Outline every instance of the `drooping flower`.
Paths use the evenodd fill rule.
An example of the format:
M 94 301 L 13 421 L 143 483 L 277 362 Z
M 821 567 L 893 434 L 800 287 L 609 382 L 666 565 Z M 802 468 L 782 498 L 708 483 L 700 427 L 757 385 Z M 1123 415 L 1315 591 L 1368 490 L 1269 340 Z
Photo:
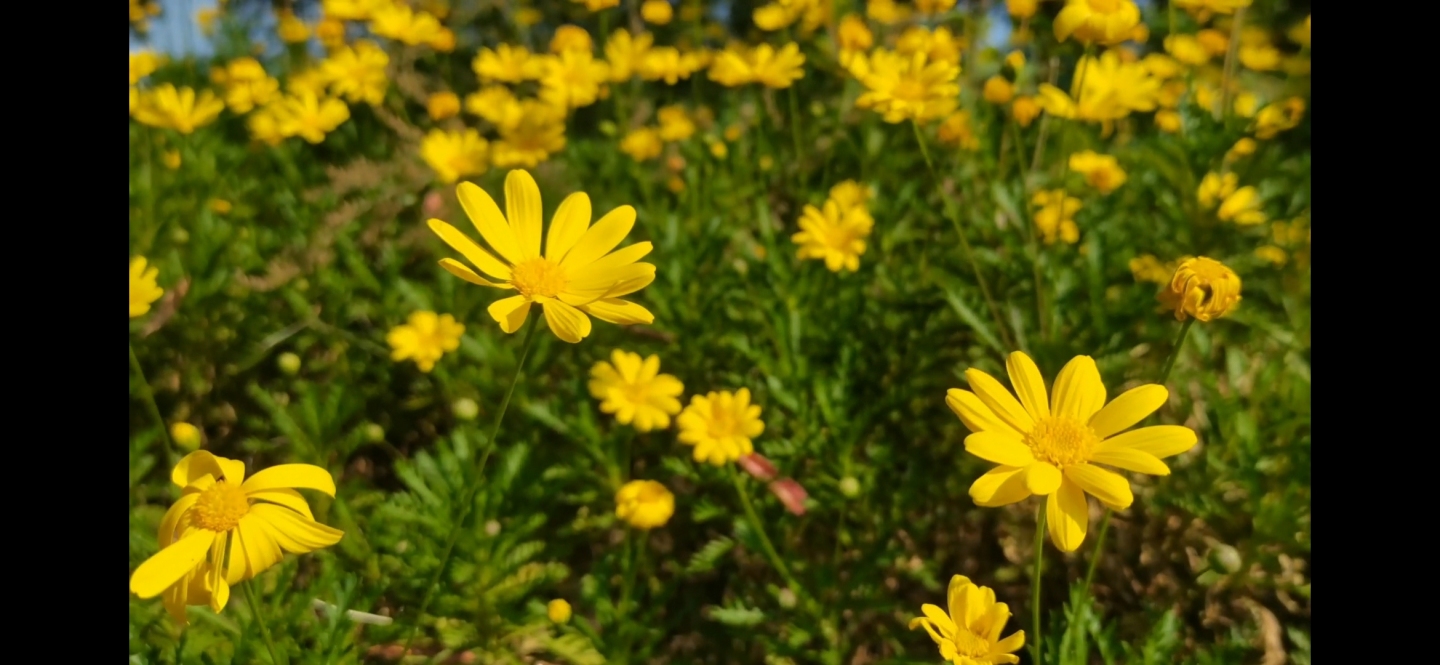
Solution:
M 435 171 L 440 182 L 447 184 L 453 183 L 463 177 L 482 174 L 487 170 L 488 144 L 475 129 L 467 129 L 461 131 L 431 130 L 422 141 L 420 148 L 420 155 L 429 166 Z
M 143 124 L 155 127 L 174 129 L 182 134 L 190 134 L 196 129 L 212 122 L 226 106 L 210 89 L 197 94 L 195 90 L 189 87 L 176 88 L 173 84 L 164 84 L 152 90 L 141 93 L 134 113 L 135 119 Z
M 1239 304 L 1242 284 L 1238 275 L 1222 263 L 1203 256 L 1182 260 L 1166 286 L 1158 295 L 1162 306 L 1174 310 L 1177 320 L 1183 321 L 1192 316 L 1204 323 L 1225 316 Z
M 664 526 L 674 513 L 674 495 L 661 483 L 651 480 L 632 480 L 624 485 L 616 494 L 616 517 L 635 529 L 648 530 Z
M 430 372 L 444 353 L 457 350 L 466 326 L 458 323 L 451 314 L 438 315 L 429 311 L 416 311 L 409 316 L 406 324 L 397 326 L 387 333 L 387 341 L 392 348 L 392 360 L 398 362 L 413 360 L 422 372 Z
M 690 403 L 676 420 L 681 430 L 677 438 L 684 444 L 694 446 L 694 459 L 698 462 L 707 462 L 719 466 L 754 452 L 752 440 L 763 432 L 764 424 L 760 417 L 761 407 L 750 403 L 751 394 L 746 387 L 733 393 L 726 391 L 713 391 L 704 396 L 693 395 Z
M 367 40 L 358 40 L 353 45 L 340 48 L 319 64 L 319 69 L 328 84 L 331 94 L 344 96 L 351 103 L 364 102 L 373 106 L 382 104 L 388 85 L 386 70 L 390 57 L 376 44 Z
M 1011 614 L 1006 603 L 997 603 L 992 589 L 975 585 L 966 576 L 955 575 L 950 582 L 947 593 L 948 610 L 932 604 L 921 605 L 924 616 L 911 620 L 909 628 L 923 627 L 936 643 L 944 660 L 961 665 L 994 665 L 1019 663 L 1019 657 L 1013 654 L 1025 645 L 1025 631 L 1019 631 L 1003 639 L 1000 637 Z
M 1092 494 L 1110 509 L 1124 509 L 1134 500 L 1126 478 L 1095 465 L 1100 464 L 1155 475 L 1169 475 L 1170 469 L 1160 460 L 1191 449 L 1197 441 L 1194 431 L 1182 426 L 1153 426 L 1125 432 L 1163 405 L 1169 394 L 1163 385 L 1147 384 L 1125 392 L 1106 405 L 1106 389 L 1094 361 L 1088 356 L 1076 356 L 1061 370 L 1049 395 L 1039 369 L 1027 355 L 1018 351 L 1010 354 L 1006 368 L 1019 401 L 997 380 L 974 367 L 965 372 L 972 391 L 949 389 L 946 403 L 972 432 L 965 440 L 966 452 L 1000 465 L 972 483 L 970 494 L 978 506 L 993 507 L 1019 502 L 1033 494 L 1047 496 L 1047 522 L 1052 541 L 1061 551 L 1072 552 L 1082 543 L 1089 524 L 1085 493 Z
M 487 310 L 506 333 L 515 333 L 524 322 L 533 303 L 540 303 L 551 331 L 566 342 L 577 343 L 591 332 L 590 316 L 621 325 L 653 322 L 653 315 L 643 307 L 620 297 L 639 291 L 655 279 L 655 265 L 636 262 L 651 251 L 653 245 L 647 241 L 614 250 L 634 226 L 636 211 L 629 204 L 617 207 L 592 226 L 590 198 L 581 191 L 568 196 L 553 215 L 542 255 L 541 240 L 543 226 L 540 189 L 528 171 L 516 170 L 506 175 L 505 194 L 508 214 L 503 214 L 490 195 L 473 183 L 461 182 L 456 193 L 468 217 L 493 250 L 494 255 L 446 222 L 432 218 L 428 225 L 439 237 L 487 275 L 487 279 L 454 259 L 441 259 L 441 267 L 470 283 L 519 293 L 493 303 Z
M 181 497 L 162 517 L 158 537 L 161 550 L 141 564 L 130 577 L 130 591 L 144 599 L 163 594 L 163 605 L 179 624 L 187 624 L 186 605 L 207 605 L 217 613 L 227 605 L 231 586 L 252 578 L 282 560 L 283 552 L 301 554 L 334 545 L 344 533 L 315 521 L 304 497 L 296 489 L 313 489 L 333 497 L 336 490 L 332 476 L 324 468 L 303 464 L 287 464 L 271 467 L 245 478 L 245 463 L 198 450 L 183 457 L 172 472 L 172 482 L 182 489 Z
M 1071 155 L 1068 163 L 1069 169 L 1084 176 L 1088 184 L 1103 194 L 1109 194 L 1125 183 L 1127 177 L 1125 171 L 1120 167 L 1116 158 L 1112 155 L 1104 155 L 1087 150 Z
M 861 108 L 872 109 L 881 114 L 886 122 L 897 123 L 909 120 L 924 122 L 944 116 L 955 109 L 960 88 L 955 82 L 960 72 L 959 67 L 946 61 L 930 61 L 925 52 L 907 56 L 877 48 L 868 61 L 868 71 L 860 81 L 869 89 L 857 98 L 856 105 Z
M 642 360 L 639 354 L 617 350 L 612 351 L 610 362 L 600 361 L 592 367 L 588 387 L 592 397 L 601 401 L 600 408 L 602 412 L 614 414 L 617 422 L 623 425 L 632 425 L 636 431 L 645 432 L 669 427 L 671 416 L 680 412 L 682 407 L 678 399 L 683 391 L 683 384 L 673 375 L 659 373 L 660 361 L 658 355 L 650 355 Z
M 1076 40 L 1086 44 L 1096 43 L 1104 45 L 1113 45 L 1130 39 L 1133 31 L 1140 22 L 1140 12 L 1133 0 L 1067 0 L 1067 4 L 1054 19 L 1054 31 L 1056 38 L 1062 42 L 1073 36 Z
M 147 266 L 147 260 L 142 256 L 136 256 L 130 264 L 129 318 L 136 318 L 149 312 L 152 303 L 162 297 L 164 290 L 157 285 L 158 267 Z
M 799 224 L 801 230 L 792 236 L 792 242 L 800 246 L 796 253 L 799 259 L 823 259 L 827 268 L 834 273 L 843 269 L 852 272 L 858 271 L 860 258 L 866 250 L 866 240 L 873 228 L 873 218 L 863 206 L 841 206 L 836 200 L 827 200 L 821 210 L 810 204 L 804 207 Z

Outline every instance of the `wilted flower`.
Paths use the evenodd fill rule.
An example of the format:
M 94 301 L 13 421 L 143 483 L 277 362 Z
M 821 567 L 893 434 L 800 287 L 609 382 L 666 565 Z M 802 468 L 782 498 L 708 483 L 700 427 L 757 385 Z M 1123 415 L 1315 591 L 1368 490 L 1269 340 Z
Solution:
M 765 457 L 757 453 L 752 453 L 739 457 L 737 462 L 745 472 L 762 481 L 768 481 L 773 480 L 777 473 L 777 471 L 773 464 Z
M 1241 299 L 1241 280 L 1233 271 L 1220 262 L 1203 256 L 1183 260 L 1158 297 L 1164 307 L 1174 310 L 1177 320 L 1183 321 L 1192 316 L 1203 322 L 1223 317 L 1235 308 Z
M 791 478 L 782 478 L 769 484 L 769 489 L 781 502 L 789 512 L 797 516 L 803 516 L 806 511 L 805 504 L 808 494 L 804 488 L 798 482 Z

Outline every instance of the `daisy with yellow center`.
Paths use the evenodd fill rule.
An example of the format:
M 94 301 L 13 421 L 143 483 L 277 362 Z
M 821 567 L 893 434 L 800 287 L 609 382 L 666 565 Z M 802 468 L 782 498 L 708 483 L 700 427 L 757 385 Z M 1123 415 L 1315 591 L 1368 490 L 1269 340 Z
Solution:
M 212 91 L 206 90 L 198 94 L 190 87 L 177 88 L 170 83 L 140 94 L 134 113 L 135 119 L 143 124 L 155 127 L 174 129 L 182 134 L 190 134 L 196 129 L 212 122 L 225 107 L 224 102 L 217 98 Z
M 528 99 L 507 105 L 504 117 L 498 124 L 501 138 L 491 144 L 491 162 L 496 167 L 534 167 L 554 153 L 564 149 L 566 142 L 563 111 L 541 101 Z
M 575 25 L 561 25 L 555 32 L 549 45 L 550 53 L 557 54 L 567 51 L 580 51 L 588 53 L 593 52 L 593 40 L 585 29 Z
M 715 57 L 708 74 L 710 79 L 729 87 L 736 87 L 751 83 L 759 83 L 771 89 L 785 89 L 804 76 L 803 65 L 806 57 L 799 52 L 798 44 L 790 42 L 777 51 L 770 44 L 761 44 L 751 48 L 734 43 Z
M 541 241 L 543 225 L 540 189 L 529 172 L 515 169 L 506 176 L 505 193 L 508 215 L 503 213 L 488 193 L 472 183 L 462 182 L 457 189 L 457 197 L 472 223 L 495 253 L 486 250 L 445 221 L 430 219 L 429 226 L 440 238 L 481 270 L 487 279 L 454 259 L 441 259 L 440 266 L 469 283 L 505 290 L 515 290 L 518 294 L 493 303 L 487 310 L 506 333 L 515 333 L 524 322 L 533 303 L 540 303 L 551 331 L 565 342 L 576 343 L 590 334 L 592 325 L 588 315 L 622 326 L 653 322 L 653 315 L 640 305 L 620 298 L 648 286 L 655 278 L 655 265 L 636 262 L 651 251 L 652 245 L 648 240 L 615 250 L 633 227 L 637 213 L 629 204 L 616 208 L 591 226 L 591 202 L 583 191 L 569 195 L 554 213 L 542 252 Z
M 1054 31 L 1056 38 L 1062 42 L 1073 36 L 1076 40 L 1086 44 L 1096 43 L 1106 45 L 1118 44 L 1129 39 L 1140 20 L 1140 11 L 1132 0 L 1067 0 L 1067 4 L 1054 19 Z
M 628 80 L 638 72 L 647 53 L 653 45 L 654 37 L 650 32 L 642 32 L 632 37 L 628 31 L 622 28 L 616 30 L 608 39 L 604 48 L 606 59 L 609 65 L 609 80 L 614 83 Z
M 1068 196 L 1063 189 L 1037 191 L 1032 198 L 1031 204 L 1035 209 L 1033 216 L 1036 228 L 1045 244 L 1053 244 L 1058 240 L 1070 245 L 1078 242 L 1079 230 L 1073 216 L 1082 208 L 1080 199 Z
M 868 90 L 857 98 L 856 105 L 882 114 L 886 122 L 897 123 L 907 120 L 926 121 L 946 115 L 955 108 L 960 88 L 955 82 L 960 72 L 959 66 L 943 61 L 930 61 L 926 53 L 917 53 L 907 56 L 877 48 L 868 61 L 868 71 L 861 80 Z
M 1178 321 L 1185 321 L 1189 316 L 1205 322 L 1225 316 L 1239 304 L 1242 283 L 1238 275 L 1222 263 L 1203 256 L 1183 259 L 1158 297 L 1162 305 L 1173 310 Z
M 839 21 L 837 28 L 837 42 L 840 50 L 839 61 L 842 67 L 848 70 L 852 61 L 858 56 L 862 57 L 865 52 L 873 46 L 874 37 L 864 20 L 858 14 L 848 14 Z
M 650 480 L 634 480 L 625 484 L 616 494 L 616 517 L 636 529 L 648 530 L 664 526 L 674 513 L 674 495 L 661 483 Z
M 424 160 L 436 173 L 441 182 L 447 184 L 454 183 L 460 178 L 484 173 L 487 167 L 488 143 L 473 129 L 466 129 L 462 131 L 449 131 L 434 129 L 427 134 L 420 146 L 420 155 Z
M 395 327 L 387 335 L 387 341 L 392 348 L 392 360 L 399 362 L 412 358 L 422 372 L 430 372 L 443 354 L 458 349 L 460 339 L 465 329 L 464 325 L 458 323 L 451 314 L 438 315 L 428 310 L 411 313 L 406 324 Z
M 142 256 L 136 256 L 130 264 L 130 310 L 129 318 L 134 318 L 145 315 L 151 308 L 151 304 L 157 300 L 163 295 L 164 291 L 157 283 L 159 268 L 151 266 L 147 267 L 147 260 Z
M 530 52 L 522 46 L 515 46 L 507 44 L 500 44 L 494 49 L 482 48 L 472 62 L 472 67 L 481 82 L 492 82 L 519 83 L 525 80 L 538 78 L 541 73 L 540 61 L 534 58 Z
M 424 11 L 417 11 L 402 3 L 395 3 L 388 6 L 374 10 L 370 18 L 369 29 L 376 35 L 393 39 L 412 46 L 427 44 L 433 46 L 443 43 L 445 30 L 434 15 Z
M 650 355 L 642 360 L 639 354 L 617 350 L 613 351 L 610 362 L 600 361 L 593 366 L 590 373 L 589 391 L 595 399 L 601 400 L 600 410 L 615 415 L 617 421 L 623 425 L 632 425 L 639 432 L 668 428 L 671 416 L 680 412 L 682 406 L 677 398 L 683 393 L 683 385 L 675 376 L 659 373 L 660 361 L 658 355 Z
M 764 424 L 760 417 L 761 407 L 750 403 L 751 394 L 747 388 L 742 388 L 734 393 L 727 391 L 711 392 L 703 396 L 694 394 L 690 403 L 676 420 L 681 430 L 677 438 L 684 444 L 694 446 L 694 459 L 698 462 L 707 462 L 719 466 L 754 452 L 752 440 L 763 432 Z
M 645 127 L 632 130 L 622 139 L 619 146 L 620 150 L 628 155 L 637 162 L 641 162 L 656 158 L 661 154 L 664 144 L 658 131 L 654 128 Z
M 165 61 L 164 56 L 159 55 L 152 51 L 140 51 L 129 54 L 129 75 L 130 85 L 135 85 L 158 69 Z
M 1161 425 L 1125 431 L 1157 410 L 1168 398 L 1166 387 L 1150 383 L 1125 392 L 1106 405 L 1106 389 L 1094 361 L 1088 356 L 1077 356 L 1059 372 L 1050 398 L 1038 367 L 1026 354 L 1017 351 L 1009 355 L 1006 368 L 1019 401 L 992 376 L 974 368 L 965 371 L 972 392 L 958 389 L 948 390 L 946 403 L 973 433 L 965 439 L 966 452 L 1000 465 L 977 479 L 969 490 L 977 505 L 988 507 L 1008 505 L 1035 495 L 1047 496 L 1046 518 L 1052 542 L 1065 553 L 1077 550 L 1088 529 L 1087 492 L 1111 509 L 1126 509 L 1134 499 L 1127 479 L 1096 464 L 1155 475 L 1169 475 L 1170 469 L 1160 460 L 1189 450 L 1198 441 L 1194 432 L 1186 427 Z
M 388 85 L 386 70 L 390 57 L 378 45 L 366 40 L 359 40 L 353 45 L 338 49 L 329 57 L 320 63 L 319 69 L 328 84 L 331 94 L 344 96 L 351 103 L 363 102 L 375 106 L 383 102 Z
M 938 646 L 942 657 L 947 661 L 961 665 L 1010 665 L 1020 662 L 1014 653 L 1025 645 L 1025 631 L 1019 631 L 1003 639 L 1000 637 L 1011 614 L 1006 603 L 997 603 L 992 589 L 976 585 L 965 576 L 955 575 L 950 582 L 947 592 L 948 613 L 941 607 L 931 604 L 922 605 L 923 616 L 910 621 L 909 628 L 923 627 Z
M 863 206 L 842 206 L 834 199 L 825 201 L 823 210 L 811 205 L 805 205 L 799 224 L 801 231 L 792 236 L 792 242 L 801 246 L 796 253 L 799 259 L 823 259 L 827 268 L 834 273 L 843 269 L 852 272 L 858 271 L 860 258 L 866 250 L 866 240 L 873 228 L 873 218 Z
M 130 591 L 144 599 L 163 594 L 164 607 L 179 624 L 186 624 L 186 605 L 207 605 L 217 613 L 227 605 L 231 586 L 252 578 L 280 561 L 284 552 L 301 554 L 334 545 L 344 533 L 315 521 L 306 500 L 296 489 L 313 489 L 333 497 L 337 488 L 328 470 L 302 463 L 273 466 L 245 479 L 245 463 L 198 450 L 181 459 L 172 473 L 172 481 L 183 490 L 180 498 L 163 516 L 158 535 L 160 551 L 138 566 L 130 580 Z
M 350 116 L 348 108 L 341 100 L 331 97 L 320 97 L 308 92 L 302 92 L 292 96 L 287 96 L 278 101 L 274 109 L 278 122 L 279 132 L 286 136 L 300 136 L 309 143 L 316 144 L 323 142 L 326 135 L 348 120 Z
M 553 106 L 572 109 L 587 106 L 594 103 L 599 95 L 601 85 L 608 80 L 608 65 L 602 60 L 596 60 L 589 51 L 568 50 L 544 59 L 544 73 L 542 77 L 540 96 Z

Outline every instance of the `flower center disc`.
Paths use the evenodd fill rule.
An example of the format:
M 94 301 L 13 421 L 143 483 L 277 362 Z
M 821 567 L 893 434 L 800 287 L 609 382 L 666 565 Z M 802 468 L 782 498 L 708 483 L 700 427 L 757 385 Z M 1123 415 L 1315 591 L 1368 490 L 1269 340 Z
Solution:
M 1055 416 L 1038 421 L 1034 427 L 1025 437 L 1025 442 L 1031 449 L 1035 457 L 1059 467 L 1087 462 L 1099 440 L 1091 428 L 1087 425 L 1069 418 Z
M 984 640 L 962 627 L 951 638 L 958 655 L 973 658 L 983 657 L 989 654 L 991 645 Z
M 237 526 L 241 518 L 249 512 L 249 503 L 244 491 L 237 485 L 222 481 L 203 491 L 191 512 L 194 525 L 200 528 L 218 532 L 230 531 Z
M 536 296 L 555 297 L 565 288 L 567 281 L 563 268 L 547 259 L 540 257 L 521 262 L 512 268 L 511 284 L 524 296 L 532 298 Z

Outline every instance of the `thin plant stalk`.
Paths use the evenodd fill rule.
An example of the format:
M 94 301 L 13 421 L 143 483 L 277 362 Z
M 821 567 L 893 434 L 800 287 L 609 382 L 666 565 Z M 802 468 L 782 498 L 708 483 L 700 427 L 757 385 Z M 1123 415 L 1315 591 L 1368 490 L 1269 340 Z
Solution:
M 141 391 L 150 416 L 160 428 L 162 440 L 165 442 L 167 454 L 172 468 L 179 463 L 179 453 L 174 443 L 171 439 L 165 422 L 160 413 L 148 380 L 139 361 L 132 344 L 129 348 L 129 355 L 131 368 L 139 377 L 141 381 Z
M 259 627 L 262 639 L 265 644 L 274 665 L 283 665 L 288 659 L 282 660 L 279 655 L 282 651 L 277 651 L 265 621 L 261 606 L 253 587 L 256 581 L 252 580 L 252 584 L 244 584 L 244 593 L 252 614 L 252 620 Z
M 439 565 L 427 586 L 402 654 L 409 654 L 412 643 L 419 631 L 420 622 L 428 608 L 435 588 L 439 586 L 440 581 L 452 557 L 454 549 L 461 533 L 465 532 L 465 524 L 470 515 L 490 455 L 498 445 L 497 438 L 516 387 L 523 376 L 523 371 L 538 325 L 538 316 L 532 316 L 529 322 L 515 371 L 486 442 L 486 447 L 477 464 L 475 473 L 464 492 L 457 521 L 446 543 Z
M 1162 386 L 1167 382 L 1171 372 L 1191 329 L 1195 320 L 1192 317 L 1183 323 L 1170 354 L 1165 363 L 1159 381 Z
M 760 539 L 765 555 L 790 588 L 799 595 L 806 595 L 803 588 L 794 578 L 771 542 L 756 512 L 745 488 L 740 470 L 731 464 L 732 480 L 743 508 L 752 528 Z
M 987 282 L 954 210 L 950 200 L 943 192 L 940 192 L 946 212 L 959 239 L 965 256 L 975 276 L 998 331 L 1007 347 L 1016 348 L 993 297 Z M 940 190 L 941 182 L 928 151 L 928 147 L 917 121 L 912 120 L 911 125 L 936 189 Z
M 1231 113 L 1231 85 L 1234 78 L 1235 65 L 1240 37 L 1246 11 L 1246 7 L 1240 7 L 1235 13 L 1224 65 L 1221 115 L 1216 119 L 1224 118 L 1228 120 Z
M 1034 545 L 1035 556 L 1034 571 L 1032 582 L 1032 626 L 1034 633 L 1031 643 L 1033 658 L 1035 665 L 1041 665 L 1043 656 L 1042 645 L 1042 640 L 1044 629 L 1041 623 L 1042 615 L 1040 603 L 1041 599 L 1041 583 L 1043 572 L 1044 537 L 1046 526 L 1046 502 L 1043 498 L 1037 507 L 1036 530 Z
M 1019 209 L 1022 216 L 1020 223 L 1024 228 L 1032 256 L 1032 274 L 1036 296 L 1037 316 L 1040 323 L 1042 338 L 1049 339 L 1047 311 L 1041 264 L 1041 255 L 1038 239 L 1031 219 L 1024 214 L 1030 203 L 1030 197 L 1027 174 L 1024 165 L 1023 138 L 1018 122 L 1011 116 L 1008 123 L 1011 129 L 1012 141 L 1015 147 L 1017 171 L 1022 185 L 1022 200 Z
M 1097 536 L 1094 548 L 1082 588 L 1082 595 L 1088 593 L 1103 553 L 1103 547 L 1113 513 L 1111 509 L 1107 508 L 1101 522 L 1100 530 Z

